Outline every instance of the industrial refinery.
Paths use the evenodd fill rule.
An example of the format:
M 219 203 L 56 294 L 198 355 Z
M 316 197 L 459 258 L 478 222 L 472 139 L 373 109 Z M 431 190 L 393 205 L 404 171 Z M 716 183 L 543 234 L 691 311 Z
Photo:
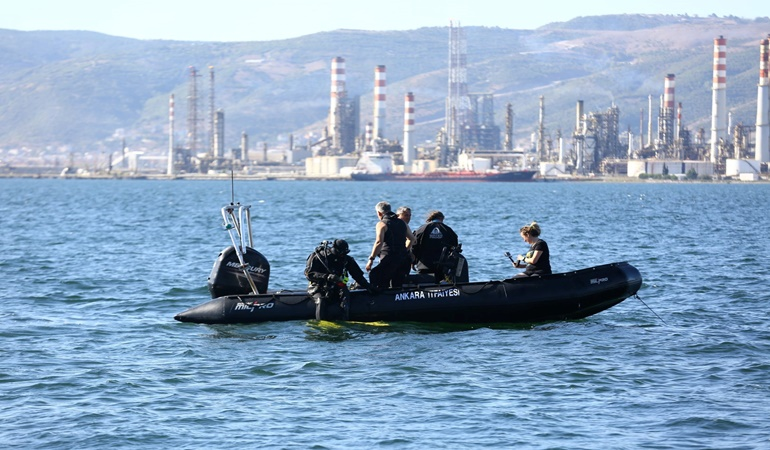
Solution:
M 540 96 L 538 126 L 531 134 L 529 145 L 515 146 L 513 136 L 514 112 L 511 103 L 504 105 L 505 124 L 501 127 L 495 123 L 495 95 L 489 92 L 473 93 L 469 91 L 466 44 L 463 30 L 459 24 L 450 23 L 444 125 L 436 127 L 434 141 L 417 145 L 413 136 L 417 116 L 414 92 L 404 94 L 403 129 L 386 130 L 387 68 L 383 64 L 373 67 L 372 112 L 361 112 L 360 97 L 349 95 L 346 83 L 346 59 L 340 55 L 330 61 L 330 107 L 320 139 L 298 147 L 291 136 L 286 150 L 250 149 L 248 136 L 242 132 L 240 146 L 226 151 L 224 141 L 225 112 L 215 108 L 214 68 L 209 66 L 209 97 L 208 126 L 203 128 L 198 106 L 200 73 L 192 66 L 189 70 L 189 91 L 187 101 L 186 140 L 175 143 L 174 95 L 169 98 L 169 143 L 166 175 L 174 176 L 228 172 L 254 176 L 258 167 L 272 164 L 278 167 L 294 166 L 290 176 L 297 178 L 349 178 L 356 174 L 420 174 L 458 171 L 479 173 L 517 171 L 529 171 L 547 179 L 569 179 L 600 176 L 629 177 L 666 176 L 709 179 L 729 178 L 752 181 L 767 177 L 767 164 L 770 159 L 770 82 L 768 78 L 769 39 L 760 39 L 757 111 L 755 125 L 732 124 L 727 103 L 727 38 L 720 36 L 714 39 L 711 130 L 688 128 L 684 113 L 686 102 L 676 99 L 676 73 L 664 75 L 660 97 L 649 95 L 647 104 L 639 109 L 639 130 L 620 130 L 620 109 L 611 103 L 605 111 L 584 111 L 583 100 L 576 99 L 574 130 L 547 134 L 546 96 Z M 208 144 L 202 143 L 206 128 L 208 132 Z

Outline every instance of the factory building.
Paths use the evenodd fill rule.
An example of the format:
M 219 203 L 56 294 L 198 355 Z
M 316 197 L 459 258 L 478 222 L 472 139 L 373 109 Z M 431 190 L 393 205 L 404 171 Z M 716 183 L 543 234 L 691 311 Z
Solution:
M 501 149 L 500 138 L 501 131 L 499 126 L 495 125 L 494 118 L 494 99 L 492 94 L 469 94 L 468 97 L 470 107 L 466 114 L 466 121 L 462 127 L 461 139 L 462 147 L 466 149 L 471 148 L 485 150 L 497 150 Z
M 340 56 L 331 60 L 330 106 L 323 138 L 307 146 L 312 155 L 305 163 L 306 173 L 311 176 L 336 175 L 351 170 L 358 158 L 381 163 L 382 170 L 411 172 L 456 167 L 472 170 L 483 170 L 495 167 L 523 168 L 539 164 L 541 175 L 610 173 L 637 176 L 641 174 L 684 174 L 693 170 L 703 176 L 736 176 L 742 179 L 759 178 L 770 159 L 770 85 L 769 72 L 770 38 L 761 39 L 756 121 L 754 125 L 731 125 L 726 100 L 727 41 L 722 35 L 714 40 L 711 126 L 709 138 L 703 128 L 692 133 L 684 123 L 684 103 L 676 99 L 676 75 L 670 72 L 663 77 L 663 89 L 655 119 L 652 95 L 648 96 L 647 136 L 644 140 L 644 110 L 640 110 L 638 146 L 630 130 L 620 132 L 620 109 L 613 103 L 604 111 L 585 112 L 582 99 L 577 101 L 575 125 L 569 150 L 570 137 L 557 132 L 555 143 L 545 132 L 545 97 L 540 95 L 539 122 L 528 150 L 514 150 L 512 104 L 506 105 L 506 125 L 504 147 L 501 143 L 501 128 L 495 124 L 495 103 L 493 93 L 469 93 L 467 82 L 467 47 L 461 26 L 450 22 L 448 80 L 444 124 L 433 145 L 418 147 L 414 142 L 417 113 L 414 92 L 404 94 L 403 130 L 389 132 L 392 137 L 402 131 L 403 141 L 389 139 L 386 123 L 387 71 L 384 65 L 374 66 L 372 113 L 361 134 L 360 99 L 350 97 L 346 85 L 346 60 Z M 191 66 L 185 146 L 177 146 L 174 140 L 174 96 L 169 98 L 169 154 L 166 172 L 170 175 L 196 170 L 203 172 L 231 167 L 245 168 L 261 158 L 249 158 L 248 137 L 243 133 L 240 147 L 225 155 L 225 112 L 214 108 L 214 71 L 210 67 L 209 149 L 201 145 L 197 100 L 197 71 Z M 262 161 L 268 160 L 265 146 Z

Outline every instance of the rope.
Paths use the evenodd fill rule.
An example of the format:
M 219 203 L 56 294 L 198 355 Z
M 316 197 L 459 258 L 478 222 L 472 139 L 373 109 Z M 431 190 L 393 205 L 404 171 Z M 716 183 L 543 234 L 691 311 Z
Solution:
M 292 305 L 300 303 L 310 298 L 309 296 L 303 297 L 293 303 L 283 300 L 280 296 L 280 294 L 291 294 L 295 292 L 291 290 L 281 290 L 272 293 L 269 299 L 264 299 L 266 300 L 260 303 L 258 300 L 252 302 L 248 302 L 240 296 L 235 297 L 243 304 L 251 308 L 254 307 L 259 307 L 272 302 L 277 303 L 281 303 L 287 305 Z
M 666 325 L 668 325 L 660 316 L 641 299 L 642 298 L 637 295 L 639 294 L 634 294 L 634 297 L 640 301 L 643 304 L 659 319 Z
M 485 288 L 489 285 L 492 284 L 497 283 L 497 281 L 487 281 L 481 286 L 480 286 L 478 290 L 474 292 L 471 292 L 460 287 L 458 287 L 464 294 L 473 295 L 475 295 L 479 293 Z

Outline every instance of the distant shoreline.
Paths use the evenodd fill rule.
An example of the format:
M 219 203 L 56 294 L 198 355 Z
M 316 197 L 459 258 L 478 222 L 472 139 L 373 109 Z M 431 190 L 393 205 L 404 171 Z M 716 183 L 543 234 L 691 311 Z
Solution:
M 170 176 L 162 174 L 133 175 L 127 174 L 96 174 L 70 175 L 48 174 L 11 174 L 5 173 L 0 175 L 0 179 L 56 179 L 79 180 L 165 180 L 169 181 L 182 180 L 218 181 L 231 179 L 230 174 L 205 175 L 199 174 L 186 174 Z M 583 182 L 624 183 L 739 183 L 743 184 L 762 183 L 768 183 L 770 179 L 764 178 L 754 181 L 744 181 L 730 177 L 717 178 L 706 180 L 702 179 L 688 180 L 654 179 L 650 178 L 642 179 L 634 177 L 614 176 L 571 176 L 569 177 L 540 177 L 524 182 L 498 182 L 504 184 L 516 184 L 539 183 Z M 232 178 L 241 181 L 336 181 L 353 182 L 352 178 L 340 176 L 328 176 L 324 177 L 300 175 L 295 173 L 273 173 L 268 175 L 264 174 L 252 175 L 234 174 Z M 358 181 L 357 183 L 364 185 L 373 182 L 369 181 Z M 422 183 L 445 183 L 447 182 L 425 181 Z M 467 183 L 478 183 L 476 182 L 463 182 Z

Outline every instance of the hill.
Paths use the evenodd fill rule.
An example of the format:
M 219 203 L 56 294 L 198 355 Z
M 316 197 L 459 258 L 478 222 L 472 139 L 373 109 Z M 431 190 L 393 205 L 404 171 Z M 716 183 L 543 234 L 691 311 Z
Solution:
M 251 143 L 266 142 L 272 147 L 292 133 L 300 140 L 312 133 L 320 135 L 329 109 L 330 60 L 338 55 L 346 58 L 348 94 L 361 97 L 361 121 L 371 121 L 373 74 L 375 65 L 387 65 L 388 95 L 386 134 L 393 139 L 400 138 L 403 120 L 403 96 L 408 91 L 416 93 L 417 142 L 433 139 L 443 122 L 447 80 L 448 28 L 424 28 L 416 30 L 381 32 L 342 29 L 280 41 L 231 43 L 133 40 L 89 32 L 24 32 L 0 29 L 0 149 L 26 148 L 31 154 L 57 148 L 75 152 L 110 152 L 118 150 L 123 136 L 132 150 L 165 151 L 168 95 L 175 93 L 178 140 L 185 135 L 190 65 L 199 69 L 198 89 L 201 129 L 207 130 L 209 66 L 215 67 L 215 105 L 226 113 L 226 148 L 238 146 L 242 130 L 248 132 Z M 656 109 L 666 73 L 676 74 L 676 100 L 684 105 L 683 121 L 689 129 L 710 128 L 713 39 L 723 34 L 728 40 L 728 103 L 733 122 L 754 125 L 758 74 L 758 44 L 770 28 L 769 18 L 701 17 L 650 15 L 579 17 L 533 30 L 473 27 L 463 28 L 467 39 L 469 91 L 495 94 L 496 121 L 502 127 L 506 102 L 514 104 L 516 139 L 525 144 L 538 123 L 538 96 L 545 96 L 547 132 L 553 137 L 558 129 L 567 135 L 573 130 L 575 101 L 583 99 L 586 111 L 604 111 L 615 103 L 621 111 L 621 129 L 638 133 L 640 110 L 646 110 L 650 94 Z

